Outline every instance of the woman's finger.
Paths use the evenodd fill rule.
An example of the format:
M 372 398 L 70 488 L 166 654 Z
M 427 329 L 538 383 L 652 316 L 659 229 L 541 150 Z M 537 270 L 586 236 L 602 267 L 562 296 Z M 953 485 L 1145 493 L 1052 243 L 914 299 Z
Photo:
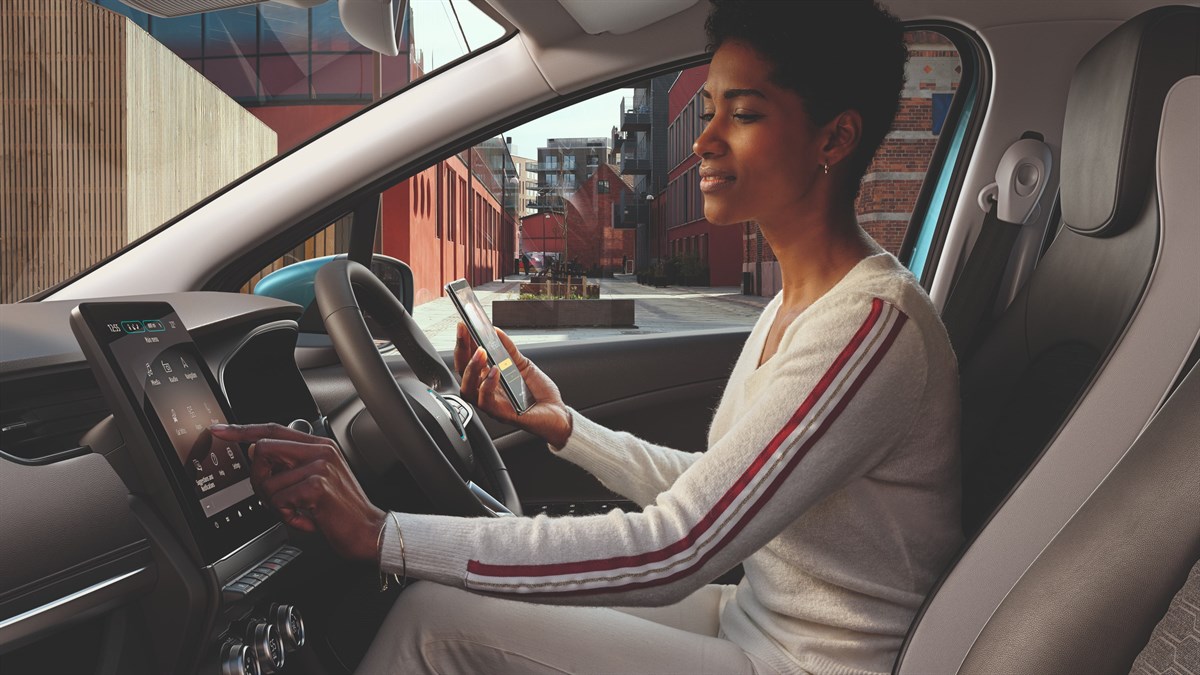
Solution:
M 269 505 L 279 513 L 282 520 L 289 526 L 305 532 L 315 532 L 318 527 L 313 514 L 320 509 L 320 501 L 325 492 L 323 486 L 325 482 L 315 475 L 310 475 L 304 479 L 270 495 L 267 500 Z
M 294 485 L 301 483 L 313 475 L 323 474 L 329 470 L 328 463 L 323 460 L 316 460 L 311 462 L 292 468 L 270 474 L 263 478 L 257 487 L 259 492 L 269 499 L 274 495 Z
M 456 372 L 462 376 L 471 358 L 475 352 L 477 346 L 464 323 L 460 321 L 457 325 L 456 332 L 456 341 L 454 351 L 454 364 Z
M 478 396 L 480 401 L 485 403 L 484 407 L 488 414 L 502 421 L 510 421 L 515 415 L 515 410 L 504 392 L 500 390 L 499 380 L 500 372 L 498 368 L 491 368 L 481 383 Z
M 496 332 L 502 344 L 508 352 L 510 356 L 519 370 L 524 370 L 525 364 L 530 361 L 525 357 L 520 352 L 512 341 L 503 330 L 496 328 Z
M 486 368 L 486 354 L 482 348 L 477 348 L 476 352 L 467 364 L 462 374 L 462 381 L 460 385 L 460 392 L 465 401 L 476 406 L 481 399 L 478 395 L 478 390 Z
M 313 435 L 275 423 L 266 424 L 217 424 L 209 427 L 210 432 L 215 436 L 224 440 L 246 443 L 254 443 L 262 439 L 274 439 L 313 444 L 319 444 L 333 446 L 334 442 L 330 439 Z

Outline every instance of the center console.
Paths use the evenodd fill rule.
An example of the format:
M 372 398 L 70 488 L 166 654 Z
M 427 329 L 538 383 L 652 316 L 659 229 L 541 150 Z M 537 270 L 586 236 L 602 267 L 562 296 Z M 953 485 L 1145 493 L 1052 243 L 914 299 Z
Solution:
M 202 354 L 172 306 L 164 302 L 84 302 L 72 312 L 71 325 L 119 427 L 135 477 L 130 491 L 145 497 L 200 573 L 209 599 L 203 631 L 208 637 L 192 660 L 201 662 L 201 672 L 236 675 L 278 672 L 285 666 L 285 655 L 305 645 L 304 625 L 298 610 L 290 604 L 269 601 L 261 589 L 302 555 L 301 548 L 288 544 L 286 530 L 253 491 L 246 448 L 212 436 L 209 426 L 237 421 Z

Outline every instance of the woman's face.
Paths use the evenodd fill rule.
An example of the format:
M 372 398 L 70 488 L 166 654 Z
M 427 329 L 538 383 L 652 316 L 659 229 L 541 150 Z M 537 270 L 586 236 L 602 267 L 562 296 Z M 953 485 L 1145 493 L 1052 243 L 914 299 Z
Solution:
M 721 225 L 753 220 L 766 224 L 797 217 L 805 208 L 806 198 L 816 180 L 831 178 L 822 174 L 818 128 L 814 127 L 798 94 L 769 81 L 770 65 L 754 49 L 739 41 L 726 41 L 714 54 L 702 95 L 707 126 L 694 143 L 693 150 L 700 158 L 700 188 L 704 195 L 704 216 L 712 223 Z

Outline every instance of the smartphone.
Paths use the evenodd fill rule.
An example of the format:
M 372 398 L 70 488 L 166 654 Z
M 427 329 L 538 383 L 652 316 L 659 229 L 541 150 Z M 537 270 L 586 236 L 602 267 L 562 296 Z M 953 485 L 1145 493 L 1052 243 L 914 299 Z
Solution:
M 522 414 L 530 408 L 533 402 L 523 379 L 511 356 L 500 341 L 492 324 L 481 304 L 465 279 L 459 279 L 446 285 L 445 289 L 476 343 L 484 348 L 490 365 L 498 368 L 500 372 L 500 383 L 518 414 Z

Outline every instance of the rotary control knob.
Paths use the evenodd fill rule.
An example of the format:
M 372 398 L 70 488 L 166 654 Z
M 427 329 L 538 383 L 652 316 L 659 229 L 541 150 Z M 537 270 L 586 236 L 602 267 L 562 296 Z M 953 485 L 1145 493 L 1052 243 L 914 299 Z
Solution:
M 285 659 L 285 651 L 275 627 L 272 623 L 263 621 L 251 624 L 247 631 L 247 640 L 250 651 L 257 661 L 260 672 L 264 675 L 277 672 L 283 667 Z
M 271 604 L 266 620 L 273 623 L 284 647 L 287 652 L 292 652 L 305 645 L 305 629 L 300 613 L 294 606 L 286 604 Z
M 258 661 L 246 645 L 238 641 L 229 641 L 222 647 L 221 658 L 221 675 L 261 675 Z

